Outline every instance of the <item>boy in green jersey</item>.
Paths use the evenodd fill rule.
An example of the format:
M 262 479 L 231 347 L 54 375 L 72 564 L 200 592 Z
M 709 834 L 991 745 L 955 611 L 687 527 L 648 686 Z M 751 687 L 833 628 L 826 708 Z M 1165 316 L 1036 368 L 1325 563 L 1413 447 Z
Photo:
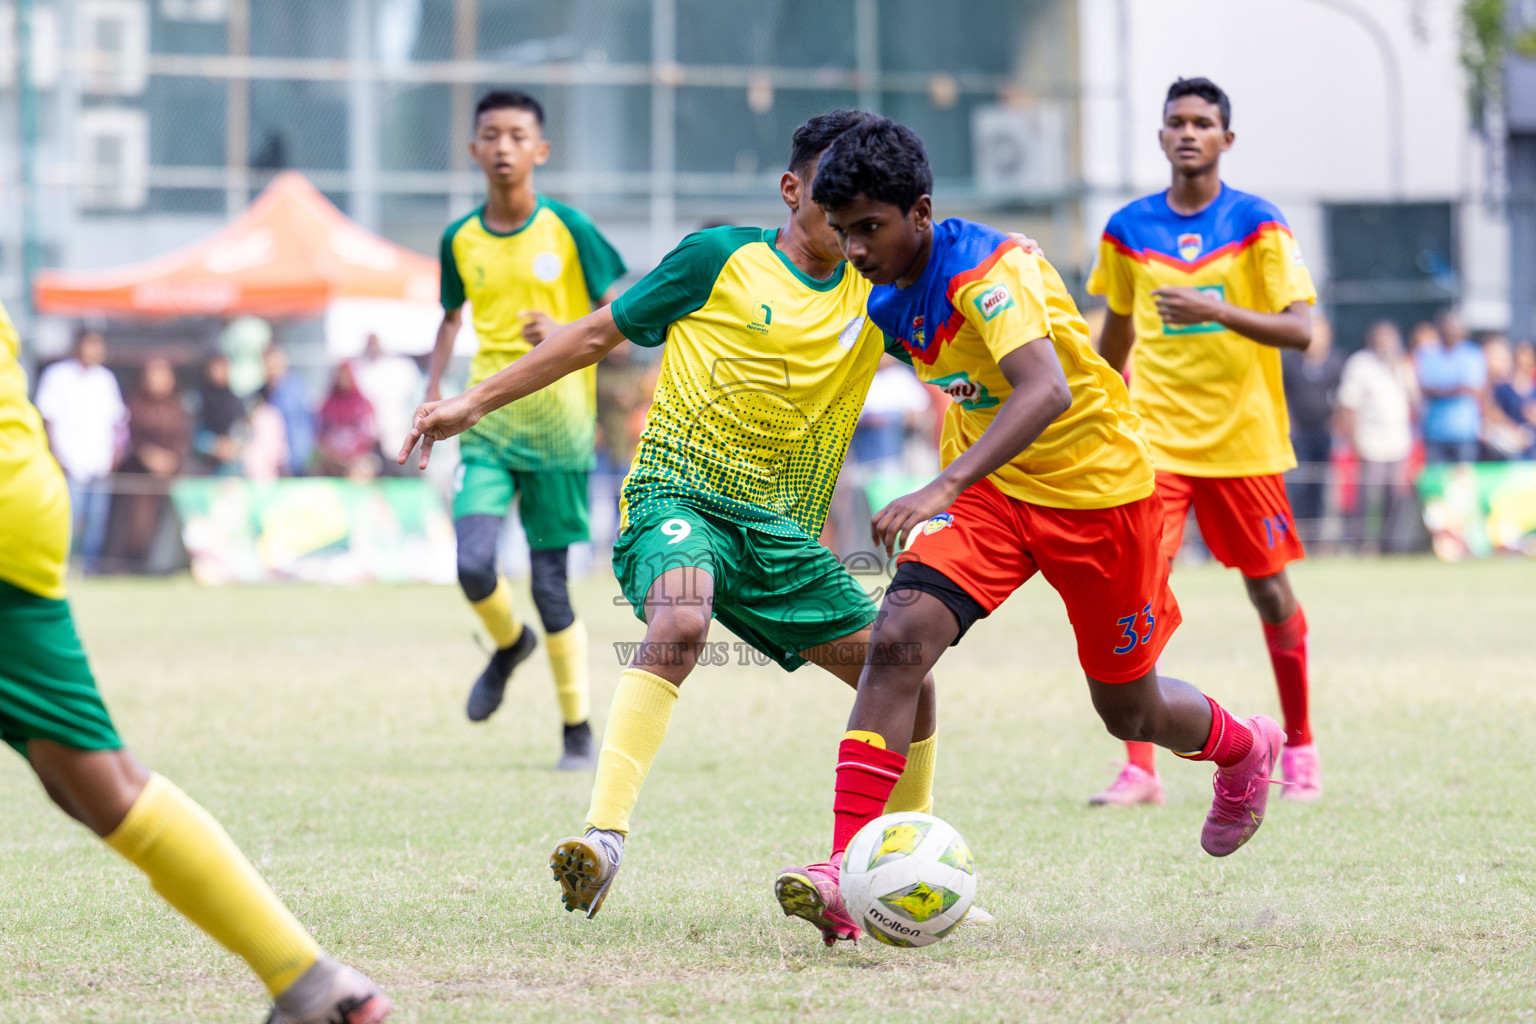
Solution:
M 643 346 L 667 345 L 655 398 L 622 498 L 621 527 L 613 562 L 625 595 L 648 628 L 614 694 L 584 835 L 560 842 L 551 860 L 566 908 L 596 915 L 619 866 L 631 811 L 667 730 L 680 685 L 700 660 L 717 661 L 722 645 L 706 644 L 712 617 L 790 671 L 810 661 L 856 687 L 877 607 L 855 578 L 817 539 L 853 427 L 883 350 L 883 338 L 864 315 L 869 285 L 848 267 L 809 190 L 820 154 L 837 136 L 870 115 L 839 111 L 811 119 L 797 131 L 780 192 L 791 214 L 779 230 L 720 227 L 692 234 L 620 299 L 546 338 L 512 373 L 499 373 L 455 398 L 424 404 L 398 458 L 403 464 L 420 438 L 424 468 L 433 442 L 474 428 L 489 415 L 589 366 L 625 338 Z M 913 753 L 888 805 L 894 811 L 930 808 L 936 739 L 931 679 L 911 739 Z
M 588 540 L 588 474 L 594 463 L 595 369 L 589 366 L 523 402 L 486 417 L 462 438 L 453 506 L 460 587 L 498 648 L 470 692 L 466 711 L 471 721 L 484 721 L 500 706 L 510 672 L 533 652 L 537 637 L 515 616 L 507 583 L 497 572 L 497 540 L 514 497 L 529 544 L 533 599 L 543 625 L 564 725 L 564 752 L 557 767 L 569 771 L 593 766 L 586 630 L 571 608 L 567 585 L 568 545 Z M 495 91 L 478 102 L 471 153 L 487 178 L 487 202 L 446 229 L 441 246 L 441 300 L 445 312 L 432 357 L 426 398 L 434 402 L 468 302 L 478 343 L 469 378 L 472 385 L 519 361 L 561 325 L 579 319 L 610 299 L 613 283 L 626 272 L 621 257 L 584 214 L 535 192 L 532 172 L 549 158 L 542 107 L 534 98 L 521 92 Z

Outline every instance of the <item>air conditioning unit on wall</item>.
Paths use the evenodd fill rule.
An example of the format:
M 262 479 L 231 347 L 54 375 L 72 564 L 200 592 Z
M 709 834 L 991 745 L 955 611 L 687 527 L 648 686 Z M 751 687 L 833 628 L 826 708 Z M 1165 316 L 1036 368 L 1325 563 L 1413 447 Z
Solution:
M 147 116 L 142 110 L 113 107 L 96 107 L 82 110 L 79 115 L 78 153 L 81 170 L 80 206 L 85 209 L 101 211 L 118 211 L 138 209 L 147 201 L 149 137 Z
M 82 0 L 77 9 L 76 38 L 81 61 L 81 87 L 86 94 L 97 96 L 136 96 L 143 92 L 147 83 L 147 63 L 149 44 L 148 8 L 144 0 Z
M 1038 102 L 1028 106 L 988 106 L 975 108 L 972 115 L 973 162 L 977 189 L 983 197 L 995 199 L 1024 199 L 1057 194 L 1068 186 L 1068 118 L 1064 106 L 1056 102 Z
M 227 0 L 160 0 L 160 12 L 166 19 L 176 21 L 203 22 L 219 22 L 227 19 L 228 9 Z

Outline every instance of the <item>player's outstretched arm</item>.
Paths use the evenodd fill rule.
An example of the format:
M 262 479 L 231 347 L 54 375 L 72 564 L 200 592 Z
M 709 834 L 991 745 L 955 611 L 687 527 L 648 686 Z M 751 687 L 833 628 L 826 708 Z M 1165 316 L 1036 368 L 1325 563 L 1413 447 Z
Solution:
M 1117 373 L 1123 373 L 1126 362 L 1135 343 L 1134 322 L 1130 314 L 1120 314 L 1106 308 L 1106 313 L 1100 336 L 1098 349 L 1099 353 Z
M 892 502 L 873 517 L 873 539 L 891 553 L 904 544 L 910 530 L 948 508 L 965 489 L 1011 461 L 1029 447 L 1048 426 L 1071 407 L 1072 395 L 1050 338 L 1042 338 L 1016 348 L 998 360 L 999 367 L 1013 389 L 979 439 L 925 487 Z
M 462 324 L 463 306 L 445 310 L 443 318 L 436 336 L 430 360 L 427 384 L 425 395 L 426 401 L 433 402 L 439 400 L 441 378 L 451 357 L 454 344 Z
M 425 403 L 417 409 L 413 425 L 398 454 L 397 462 L 404 466 L 419 439 L 422 445 L 418 468 L 427 468 L 433 443 L 464 432 L 488 413 L 546 387 L 570 373 L 595 363 L 624 339 L 607 305 L 582 318 L 559 329 L 515 362 L 461 394 L 445 400 Z
M 1293 302 L 1279 313 L 1266 313 L 1231 304 L 1208 293 L 1189 287 L 1156 288 L 1152 293 L 1163 321 L 1171 326 L 1214 322 L 1259 344 L 1277 348 L 1303 350 L 1310 345 L 1312 320 L 1310 304 L 1304 301 Z

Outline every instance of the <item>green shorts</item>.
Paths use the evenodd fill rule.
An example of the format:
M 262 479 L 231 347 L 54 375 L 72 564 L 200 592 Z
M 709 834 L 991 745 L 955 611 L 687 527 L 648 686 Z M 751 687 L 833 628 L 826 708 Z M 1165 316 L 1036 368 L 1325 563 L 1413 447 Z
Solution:
M 642 521 L 631 523 L 614 544 L 613 565 L 625 597 L 641 620 L 647 622 L 646 601 L 652 585 L 663 572 L 682 567 L 698 567 L 710 573 L 715 586 L 714 617 L 757 650 L 791 672 L 806 663 L 798 652 L 847 636 L 871 624 L 879 612 L 873 599 L 830 550 L 813 540 L 785 538 L 736 524 L 679 501 L 651 507 Z
M 27 740 L 47 739 L 78 750 L 111 750 L 123 747 L 100 696 L 72 619 L 67 601 L 44 598 L 0 581 L 0 737 L 25 756 Z
M 588 472 L 584 471 L 521 471 L 479 462 L 461 462 L 456 475 L 452 514 L 455 519 L 470 515 L 505 516 L 514 497 L 519 497 L 519 515 L 531 549 L 554 550 L 589 540 Z

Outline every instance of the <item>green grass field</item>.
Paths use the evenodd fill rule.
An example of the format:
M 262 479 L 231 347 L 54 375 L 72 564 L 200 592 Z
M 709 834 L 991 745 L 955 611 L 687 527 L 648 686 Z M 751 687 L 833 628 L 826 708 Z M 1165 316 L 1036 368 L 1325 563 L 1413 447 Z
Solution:
M 777 867 L 823 857 L 830 827 L 832 763 L 852 694 L 815 669 L 711 668 L 690 679 L 640 806 L 623 873 L 598 920 L 563 913 L 545 864 L 552 843 L 581 826 L 591 777 L 557 775 L 558 716 L 542 656 L 522 670 L 500 715 L 482 727 L 462 719 L 462 698 L 482 659 L 455 589 L 203 589 L 186 582 L 101 582 L 76 587 L 75 612 L 119 728 L 142 757 L 215 813 L 329 950 L 367 970 L 397 998 L 399 1022 L 599 1021 L 1004 1021 L 1533 1020 L 1536 958 L 1536 744 L 1536 566 L 1510 561 L 1468 565 L 1319 561 L 1293 571 L 1311 621 L 1315 717 L 1328 794 L 1313 807 L 1275 803 L 1254 843 L 1221 862 L 1198 849 L 1211 769 L 1163 758 L 1168 806 L 1129 812 L 1087 809 L 1120 752 L 1091 713 L 1060 602 L 1035 582 L 940 662 L 941 738 L 937 811 L 970 839 L 994 928 L 967 928 L 930 950 L 820 946 L 808 925 L 781 917 L 770 892 Z M 0 1021 L 213 1024 L 262 1020 L 264 995 L 243 966 L 163 907 L 137 872 L 53 809 L 18 759 L 0 777 Z M 1164 663 L 1244 714 L 1277 711 L 1262 639 L 1235 574 L 1190 566 L 1174 581 L 1187 618 Z M 618 676 L 612 643 L 641 636 L 611 579 L 577 589 L 592 630 L 599 720 Z

